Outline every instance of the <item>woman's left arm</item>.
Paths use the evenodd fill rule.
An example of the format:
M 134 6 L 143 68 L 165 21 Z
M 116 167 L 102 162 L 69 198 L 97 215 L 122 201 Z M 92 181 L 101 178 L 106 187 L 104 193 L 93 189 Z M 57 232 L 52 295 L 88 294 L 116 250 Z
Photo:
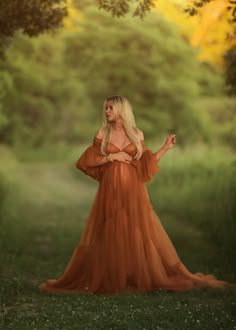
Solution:
M 173 146 L 176 142 L 176 135 L 174 134 L 170 134 L 167 138 L 165 143 L 164 144 L 159 150 L 154 153 L 153 154 L 154 157 L 157 162 L 161 159 L 168 150 L 173 147 Z

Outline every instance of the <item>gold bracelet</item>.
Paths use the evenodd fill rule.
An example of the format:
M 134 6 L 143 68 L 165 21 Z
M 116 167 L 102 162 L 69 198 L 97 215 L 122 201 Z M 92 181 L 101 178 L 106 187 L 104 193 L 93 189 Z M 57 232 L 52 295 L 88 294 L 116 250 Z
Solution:
M 113 160 L 111 156 L 111 153 L 107 156 L 106 157 L 107 162 L 113 162 Z

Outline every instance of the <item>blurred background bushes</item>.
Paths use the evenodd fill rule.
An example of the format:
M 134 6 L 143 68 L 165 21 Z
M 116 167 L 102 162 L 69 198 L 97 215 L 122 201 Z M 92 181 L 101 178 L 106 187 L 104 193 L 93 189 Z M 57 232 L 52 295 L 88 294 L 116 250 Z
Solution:
M 236 225 L 235 220 L 235 173 L 236 124 L 235 63 L 235 46 L 226 49 L 224 41 L 216 51 L 218 43 L 215 33 L 207 33 L 208 39 L 197 47 L 192 47 L 189 38 L 193 32 L 192 19 L 184 17 L 182 12 L 170 2 L 158 0 L 158 8 L 141 20 L 128 14 L 122 18 L 117 19 L 97 8 L 92 0 L 68 2 L 67 11 L 64 7 L 64 1 L 44 1 L 40 2 L 28 1 L 29 10 L 38 6 L 47 13 L 52 3 L 58 3 L 54 24 L 48 25 L 46 19 L 42 21 L 36 17 L 31 30 L 24 30 L 27 19 L 18 11 L 14 11 L 16 22 L 7 15 L 3 17 L 9 9 L 6 2 L 0 4 L 0 24 L 6 21 L 14 27 L 8 31 L 1 30 L 0 39 L 2 57 L 0 61 L 0 217 L 0 230 L 1 244 L 17 253 L 20 243 L 25 247 L 25 241 L 31 237 L 25 230 L 27 224 L 29 234 L 32 227 L 40 231 L 41 226 L 61 237 L 66 227 L 74 233 L 74 227 L 81 229 L 87 216 L 96 183 L 90 181 L 75 169 L 74 163 L 82 152 L 92 141 L 94 135 L 101 125 L 103 103 L 105 98 L 113 94 L 124 94 L 132 104 L 138 127 L 143 130 L 147 146 L 154 151 L 163 144 L 168 134 L 175 133 L 177 137 L 177 145 L 161 161 L 161 171 L 148 186 L 153 205 L 162 219 L 171 218 L 176 225 L 174 233 L 194 226 L 202 231 L 210 241 L 223 251 L 219 262 L 228 260 L 232 271 L 234 266 Z M 225 20 L 217 23 L 224 34 Z M 55 227 L 60 223 L 63 230 L 57 234 Z M 56 32 L 55 28 L 63 24 L 64 28 Z M 10 1 L 16 8 L 19 1 Z M 16 21 L 21 18 L 24 24 Z M 208 51 L 212 46 L 215 51 Z
M 185 38 L 180 38 L 175 27 L 155 11 L 144 20 L 128 16 L 116 20 L 108 14 L 99 10 L 88 1 L 88 5 L 83 7 L 82 13 L 73 28 L 63 29 L 60 33 L 43 35 L 36 39 L 32 39 L 19 33 L 15 37 L 14 41 L 5 53 L 5 57 L 0 63 L 0 137 L 2 142 L 12 146 L 25 146 L 38 148 L 50 143 L 60 143 L 75 144 L 79 141 L 89 140 L 100 126 L 103 100 L 109 95 L 122 94 L 128 97 L 133 107 L 138 126 L 143 129 L 146 139 L 150 140 L 172 132 L 176 133 L 180 146 L 199 141 L 210 143 L 222 143 L 234 147 L 234 132 L 235 122 L 232 118 L 236 107 L 235 97 L 227 97 L 224 73 L 211 64 L 199 62 L 197 58 L 197 50 L 192 48 Z

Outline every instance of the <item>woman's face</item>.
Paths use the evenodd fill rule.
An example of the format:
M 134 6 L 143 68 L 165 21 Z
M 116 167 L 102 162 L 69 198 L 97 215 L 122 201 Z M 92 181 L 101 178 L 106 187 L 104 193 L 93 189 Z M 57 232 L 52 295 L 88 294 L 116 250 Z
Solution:
M 108 122 L 112 122 L 116 121 L 117 118 L 116 117 L 114 113 L 112 102 L 113 101 L 109 100 L 106 102 L 105 111 L 106 118 Z

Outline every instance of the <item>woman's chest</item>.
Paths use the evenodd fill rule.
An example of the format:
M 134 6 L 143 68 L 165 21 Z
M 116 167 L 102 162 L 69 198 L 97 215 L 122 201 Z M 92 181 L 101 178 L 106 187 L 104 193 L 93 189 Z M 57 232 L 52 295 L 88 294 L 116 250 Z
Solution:
M 128 142 L 128 144 L 122 148 L 121 148 L 117 146 L 111 142 L 107 145 L 107 152 L 110 153 L 115 153 L 120 152 L 122 151 L 127 153 L 131 155 L 132 157 L 136 155 L 137 151 L 137 150 L 136 146 L 132 143 Z

